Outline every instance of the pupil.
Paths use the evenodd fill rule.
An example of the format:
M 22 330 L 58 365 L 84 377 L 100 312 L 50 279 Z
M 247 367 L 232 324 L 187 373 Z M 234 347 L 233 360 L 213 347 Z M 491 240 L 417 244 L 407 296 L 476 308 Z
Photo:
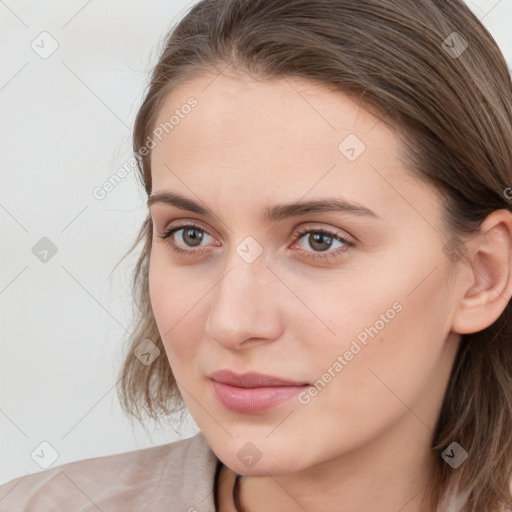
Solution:
M 318 234 L 314 234 L 310 235 L 310 243 L 313 248 L 315 248 L 320 251 L 324 251 L 328 249 L 332 241 L 331 237 L 328 235 L 317 233 Z M 326 240 L 327 238 L 327 246 L 328 247 L 322 246 L 321 240 L 325 238 Z M 320 240 L 320 247 L 318 247 L 317 241 Z M 324 246 L 326 242 L 324 240 Z
M 186 237 L 190 237 L 192 242 L 190 245 L 194 246 L 195 245 L 199 245 L 202 239 L 202 235 L 199 230 L 198 230 L 194 228 L 189 228 L 189 229 L 185 231 L 185 233 Z M 192 236 L 189 235 L 193 232 Z

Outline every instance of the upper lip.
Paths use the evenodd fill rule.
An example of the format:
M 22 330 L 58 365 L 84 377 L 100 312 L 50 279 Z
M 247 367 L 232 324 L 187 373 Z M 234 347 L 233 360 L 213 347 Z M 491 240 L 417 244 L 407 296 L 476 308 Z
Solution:
M 309 384 L 306 382 L 302 382 L 285 379 L 278 377 L 254 372 L 250 372 L 242 374 L 237 374 L 229 370 L 218 370 L 208 375 L 209 378 L 218 382 L 234 386 L 246 388 L 267 387 L 298 386 L 303 386 Z

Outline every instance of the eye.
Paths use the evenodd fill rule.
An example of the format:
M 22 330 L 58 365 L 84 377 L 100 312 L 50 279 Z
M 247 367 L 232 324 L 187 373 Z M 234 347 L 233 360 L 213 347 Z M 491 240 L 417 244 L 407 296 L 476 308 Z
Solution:
M 184 254 L 199 253 L 203 252 L 202 247 L 200 250 L 196 249 L 191 250 L 183 249 L 176 244 L 172 235 L 181 231 L 184 231 L 179 236 L 181 239 L 183 244 L 188 247 L 198 247 L 201 242 L 205 239 L 205 235 L 209 236 L 204 229 L 192 223 L 185 224 L 174 226 L 169 226 L 165 231 L 163 235 L 158 235 L 160 238 L 165 240 L 170 239 L 172 249 L 178 253 Z
M 348 251 L 355 244 L 340 234 L 325 229 L 305 227 L 294 233 L 294 239 L 299 241 L 304 238 L 305 243 L 311 247 L 313 251 L 304 249 L 304 244 L 300 244 L 296 241 L 291 247 L 301 247 L 301 252 L 307 253 L 305 257 L 318 260 L 335 259 Z M 171 247 L 176 253 L 198 256 L 208 249 L 200 244 L 208 237 L 213 238 L 203 228 L 193 223 L 189 223 L 185 224 L 170 226 L 166 229 L 163 235 L 156 235 L 160 238 L 165 240 L 169 239 Z M 181 244 L 187 247 L 196 247 L 196 249 L 185 249 L 179 246 L 174 239 L 173 235 L 178 233 L 181 240 Z M 342 245 L 335 250 L 330 250 L 335 242 Z M 217 241 L 215 245 L 220 245 Z M 308 238 L 304 237 L 309 234 Z
M 315 259 L 334 259 L 347 252 L 355 244 L 346 238 L 335 232 L 323 229 L 304 227 L 293 235 L 300 241 L 303 237 L 306 244 L 295 243 L 294 246 L 304 247 L 305 244 L 314 249 L 313 251 L 305 250 L 307 257 Z M 342 245 L 335 250 L 330 250 L 334 242 L 337 242 Z M 304 237 L 310 235 L 306 238 Z

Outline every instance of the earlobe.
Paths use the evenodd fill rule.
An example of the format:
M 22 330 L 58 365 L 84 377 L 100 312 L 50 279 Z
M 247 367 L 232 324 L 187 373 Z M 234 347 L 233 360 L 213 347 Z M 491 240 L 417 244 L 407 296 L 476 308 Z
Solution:
M 490 326 L 498 319 L 508 303 L 512 295 L 512 212 L 503 209 L 495 211 L 488 215 L 481 225 L 481 232 L 470 244 L 471 249 L 468 253 L 471 257 L 471 273 L 461 289 L 462 293 L 452 323 L 452 331 L 461 334 L 467 334 L 480 331 Z

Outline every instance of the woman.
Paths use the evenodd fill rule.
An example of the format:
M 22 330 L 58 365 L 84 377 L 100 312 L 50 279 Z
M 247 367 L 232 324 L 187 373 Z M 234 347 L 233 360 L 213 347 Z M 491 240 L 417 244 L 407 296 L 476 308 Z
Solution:
M 511 507 L 512 439 L 511 257 L 512 87 L 506 63 L 493 39 L 462 1 L 344 0 L 207 0 L 196 4 L 170 34 L 137 117 L 134 132 L 134 148 L 148 200 L 148 216 L 134 245 L 144 243 L 133 280 L 140 316 L 118 384 L 123 407 L 136 418 L 163 417 L 186 407 L 201 430 L 195 437 L 166 445 L 70 463 L 8 482 L 0 487 L 0 510 L 302 511 L 503 511 Z

